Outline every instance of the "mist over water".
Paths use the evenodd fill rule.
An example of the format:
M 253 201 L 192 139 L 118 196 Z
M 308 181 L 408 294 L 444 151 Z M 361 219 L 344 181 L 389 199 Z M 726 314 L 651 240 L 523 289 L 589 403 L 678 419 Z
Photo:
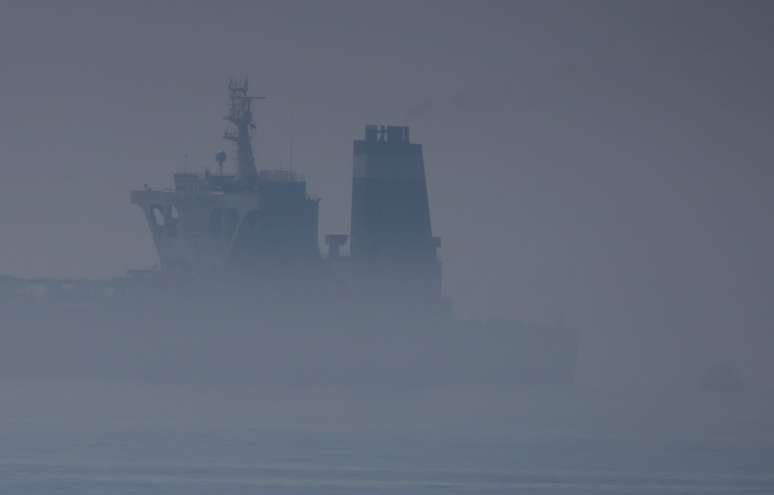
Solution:
M 4 426 L 14 431 L 1 433 L 0 463 L 3 487 L 15 493 L 50 493 L 55 490 L 77 493 L 234 493 L 270 491 L 274 493 L 546 493 L 566 494 L 617 493 L 769 493 L 774 485 L 769 467 L 774 453 L 769 445 L 731 433 L 725 438 L 710 437 L 684 420 L 670 422 L 679 432 L 666 436 L 663 425 L 652 435 L 654 420 L 634 416 L 611 400 L 575 391 L 512 387 L 510 397 L 502 397 L 504 389 L 464 388 L 369 393 L 313 388 L 296 392 L 243 387 L 162 385 L 86 382 L 4 383 L 3 393 L 17 398 L 17 404 L 4 410 Z M 91 414 L 84 416 L 81 400 L 91 405 Z M 579 404 L 592 400 L 596 403 L 585 410 Z M 39 412 L 30 416 L 33 405 Z M 724 418 L 741 423 L 740 418 Z
M 106 278 L 159 263 L 147 225 L 127 196 L 132 189 L 169 187 L 172 172 L 212 170 L 224 127 L 225 81 L 230 76 L 250 76 L 252 90 L 270 98 L 255 105 L 257 167 L 291 167 L 306 177 L 310 192 L 321 197 L 319 236 L 349 232 L 353 139 L 361 139 L 366 123 L 410 125 L 412 141 L 423 144 L 433 234 L 442 237 L 443 291 L 463 321 L 515 320 L 578 329 L 581 340 L 573 383 L 530 385 L 500 370 L 525 358 L 506 344 L 450 345 L 456 330 L 428 323 L 420 346 L 404 327 L 382 332 L 395 315 L 364 313 L 366 334 L 324 334 L 328 327 L 308 325 L 304 333 L 257 333 L 254 315 L 227 310 L 232 298 L 183 300 L 178 314 L 155 300 L 156 311 L 94 314 L 75 306 L 64 311 L 13 305 L 0 304 L 0 493 L 310 493 L 538 493 L 554 494 L 774 493 L 774 414 L 772 301 L 772 189 L 771 6 L 765 2 L 421 2 L 243 2 L 141 5 L 95 2 L 29 4 L 10 1 L 0 4 L 0 159 L 5 165 L 0 188 L 0 273 L 23 277 Z M 302 307 L 295 316 L 313 321 L 318 308 Z

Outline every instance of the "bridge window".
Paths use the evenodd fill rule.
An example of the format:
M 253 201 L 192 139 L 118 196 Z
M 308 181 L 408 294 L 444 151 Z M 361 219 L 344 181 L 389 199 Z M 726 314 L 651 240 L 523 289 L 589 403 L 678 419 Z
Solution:
M 165 218 L 161 206 L 155 205 L 151 207 L 151 212 L 153 220 L 155 227 L 160 228 L 164 226 L 166 222 L 165 223 Z

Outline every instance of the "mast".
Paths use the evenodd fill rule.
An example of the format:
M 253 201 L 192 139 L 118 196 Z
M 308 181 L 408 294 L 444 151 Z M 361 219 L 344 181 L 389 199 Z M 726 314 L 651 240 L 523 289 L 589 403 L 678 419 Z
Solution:
M 256 128 L 253 122 L 251 105 L 253 100 L 262 99 L 266 97 L 248 96 L 248 82 L 246 78 L 241 80 L 230 79 L 228 83 L 229 99 L 229 105 L 228 114 L 223 118 L 231 124 L 224 133 L 224 139 L 235 142 L 237 150 L 237 176 L 240 181 L 251 186 L 257 179 L 257 172 L 251 140 L 251 131 Z

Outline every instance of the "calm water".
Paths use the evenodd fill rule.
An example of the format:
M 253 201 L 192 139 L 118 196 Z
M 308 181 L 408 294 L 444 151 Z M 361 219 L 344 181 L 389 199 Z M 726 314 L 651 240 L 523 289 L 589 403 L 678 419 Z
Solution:
M 593 494 L 705 494 L 774 493 L 774 450 L 767 448 L 744 448 L 728 444 L 647 444 L 626 441 L 566 439 L 517 440 L 513 439 L 383 435 L 356 433 L 265 432 L 213 433 L 131 431 L 106 434 L 7 434 L 0 437 L 0 493 L 27 494 L 226 494 L 265 493 L 288 494 L 416 494 L 477 493 L 490 494 L 521 493 L 578 495 Z

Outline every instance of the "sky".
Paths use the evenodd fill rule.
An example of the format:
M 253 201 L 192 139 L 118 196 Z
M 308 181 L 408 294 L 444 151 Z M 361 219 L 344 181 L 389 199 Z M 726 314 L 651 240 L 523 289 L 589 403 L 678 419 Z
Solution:
M 771 131 L 774 117 L 771 6 L 769 2 L 350 1 L 310 2 L 30 2 L 0 1 L 0 157 L 5 175 L 0 183 L 0 272 L 24 276 L 107 277 L 157 263 L 142 212 L 129 204 L 129 191 L 147 184 L 166 187 L 175 171 L 214 168 L 214 153 L 223 147 L 226 78 L 248 75 L 253 93 L 269 96 L 257 108 L 256 150 L 259 168 L 291 167 L 307 176 L 310 191 L 321 197 L 321 234 L 348 232 L 352 143 L 369 123 L 411 125 L 412 139 L 424 145 L 434 233 L 441 236 L 445 293 L 454 299 L 458 315 L 471 318 L 512 318 L 574 326 L 585 332 L 584 376 L 591 382 L 604 378 L 624 387 L 652 379 L 664 366 L 674 370 L 689 362 L 682 376 L 695 383 L 706 365 L 733 363 L 750 383 L 766 386 L 773 344 L 774 240 L 769 219 L 774 208 Z

